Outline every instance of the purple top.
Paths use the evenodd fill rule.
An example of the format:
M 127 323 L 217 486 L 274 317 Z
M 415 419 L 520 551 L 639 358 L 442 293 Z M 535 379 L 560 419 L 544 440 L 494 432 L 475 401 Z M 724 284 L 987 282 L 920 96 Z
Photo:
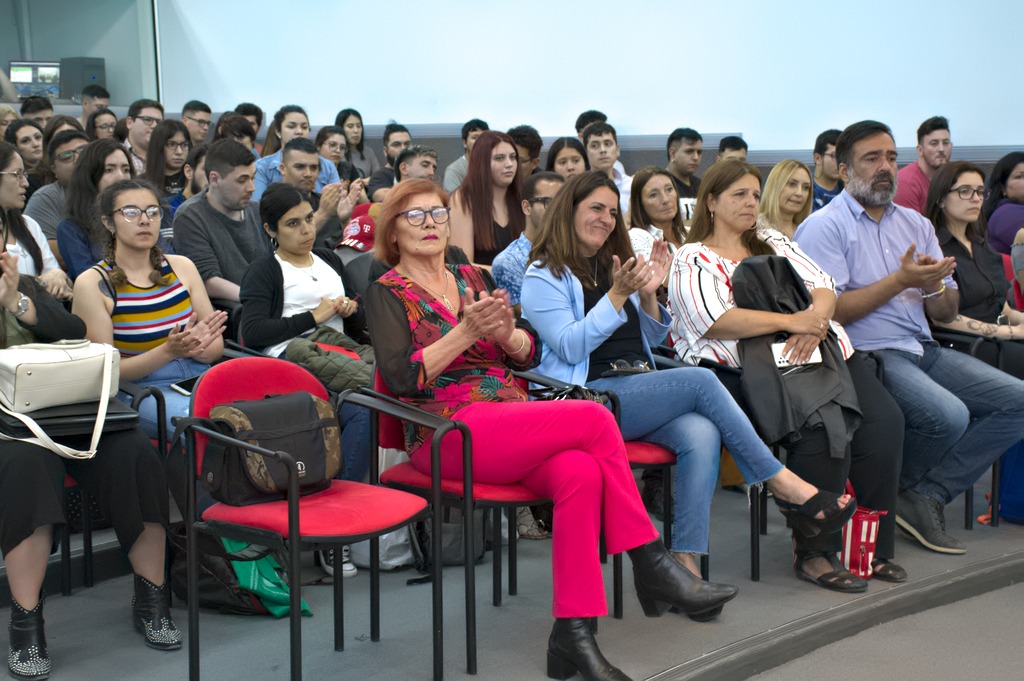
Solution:
M 997 206 L 988 220 L 988 241 L 998 253 L 1010 254 L 1015 236 L 1024 225 L 1024 204 L 1013 202 L 1004 198 Z
M 880 222 L 876 222 L 845 189 L 824 208 L 811 214 L 799 227 L 794 238 L 804 252 L 833 277 L 837 294 L 866 287 L 895 272 L 900 268 L 900 258 L 913 242 L 917 244 L 917 253 L 926 253 L 938 260 L 944 258 L 931 223 L 917 212 L 892 204 L 886 207 Z M 923 355 L 922 342 L 932 341 L 924 309 L 922 290 L 911 288 L 903 291 L 868 315 L 844 326 L 857 350 L 896 349 Z M 951 276 L 943 282 L 949 288 L 957 288 Z

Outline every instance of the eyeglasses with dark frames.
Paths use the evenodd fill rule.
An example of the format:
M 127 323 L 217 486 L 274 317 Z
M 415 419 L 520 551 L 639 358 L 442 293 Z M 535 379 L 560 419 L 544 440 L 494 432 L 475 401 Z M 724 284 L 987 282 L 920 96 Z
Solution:
M 421 209 L 412 209 L 400 212 L 399 215 L 404 215 L 411 226 L 420 226 L 424 224 L 429 213 L 435 224 L 443 224 L 447 222 L 449 218 L 450 211 L 449 207 L 437 206 L 426 211 Z
M 985 187 L 977 188 L 966 185 L 957 187 L 953 188 L 947 193 L 955 193 L 963 200 L 970 200 L 974 194 L 977 194 L 979 198 L 983 201 L 988 198 L 989 194 L 988 190 Z

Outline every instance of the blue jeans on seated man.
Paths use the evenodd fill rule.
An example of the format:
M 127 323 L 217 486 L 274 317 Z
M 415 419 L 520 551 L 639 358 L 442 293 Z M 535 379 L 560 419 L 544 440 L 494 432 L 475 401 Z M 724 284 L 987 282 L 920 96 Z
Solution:
M 639 440 L 659 445 L 675 453 L 673 536 L 670 540 L 670 548 L 673 552 L 707 554 L 711 499 L 717 485 L 722 442 L 728 447 L 746 481 L 751 484 L 761 483 L 776 475 L 783 467 L 758 436 L 746 415 L 714 374 L 708 369 L 694 367 L 670 369 L 626 376 L 596 379 L 587 383 L 587 387 L 615 392 L 620 397 L 622 433 L 625 440 Z
M 965 354 L 927 342 L 922 357 L 900 350 L 875 350 L 875 354 L 883 359 L 885 385 L 904 413 L 906 426 L 903 461 L 900 480 L 900 491 L 912 490 L 945 505 L 973 484 L 1004 451 L 1024 437 L 1024 382 Z
M 171 390 L 169 386 L 173 383 L 202 374 L 208 369 L 209 365 L 190 358 L 176 358 L 143 378 L 132 382 L 140 386 L 158 388 L 164 396 L 166 408 L 166 419 L 167 435 L 169 439 L 175 430 L 171 419 L 180 416 L 190 415 L 191 398 Z M 143 400 L 139 406 L 140 424 L 144 431 L 152 438 L 158 437 L 158 422 L 156 401 L 151 398 Z M 130 405 L 133 398 L 123 391 L 118 393 L 118 398 Z

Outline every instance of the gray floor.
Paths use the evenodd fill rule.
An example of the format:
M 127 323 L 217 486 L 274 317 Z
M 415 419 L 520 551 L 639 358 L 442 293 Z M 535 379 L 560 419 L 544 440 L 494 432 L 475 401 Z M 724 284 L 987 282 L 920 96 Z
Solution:
M 861 681 L 895 676 L 902 681 L 933 681 L 943 679 L 1019 679 L 1024 677 L 1024 648 L 1021 644 L 1021 632 L 1024 628 L 1024 585 L 1019 584 L 958 602 L 947 607 L 933 609 L 876 626 L 852 637 L 824 647 L 792 662 L 751 678 L 757 681 L 784 679 L 791 681 Z
M 749 577 L 746 497 L 728 491 L 715 496 L 712 535 L 712 578 L 740 585 L 740 595 L 715 623 L 699 624 L 671 613 L 658 620 L 644 619 L 627 578 L 625 619 L 601 619 L 599 641 L 606 656 L 634 678 L 682 679 L 703 676 L 686 668 L 728 650 L 742 650 L 749 642 L 815 617 L 835 622 L 890 595 L 913 594 L 912 588 L 948 574 L 970 574 L 973 565 L 1020 561 L 1024 547 L 1024 526 L 976 527 L 971 533 L 962 529 L 963 502 L 956 501 L 947 511 L 953 533 L 969 544 L 965 556 L 944 556 L 929 552 L 902 538 L 898 540 L 897 560 L 908 569 L 912 581 L 899 587 L 874 581 L 864 597 L 842 596 L 796 580 L 791 569 L 790 542 L 779 514 L 771 510 L 768 536 L 762 538 L 762 580 L 754 584 Z M 930 668 L 929 679 L 953 678 L 961 666 L 980 672 L 1005 661 L 1020 661 L 1023 646 L 999 644 L 1020 629 L 1024 594 L 1019 586 L 992 593 L 992 597 L 949 603 L 928 613 L 890 622 L 785 666 L 768 670 L 758 678 L 855 678 L 882 678 L 893 671 L 891 664 L 880 671 L 859 661 L 848 645 L 864 645 L 911 674 Z M 306 587 L 303 593 L 316 615 L 303 621 L 305 678 L 430 679 L 430 586 L 406 586 L 414 571 L 387 572 L 382 579 L 383 634 L 380 643 L 368 641 L 367 572 L 346 581 L 346 651 L 332 651 L 331 586 Z M 520 592 L 497 609 L 490 604 L 490 553 L 478 569 L 479 675 L 466 676 L 460 568 L 445 571 L 446 679 L 545 679 L 544 652 L 550 625 L 550 542 L 520 542 Z M 128 621 L 131 581 L 125 577 L 78 589 L 69 597 L 51 596 L 46 605 L 47 636 L 57 679 L 142 679 L 161 681 L 187 678 L 187 652 L 162 653 L 145 648 Z M 222 681 L 287 678 L 288 621 L 226 616 L 204 611 L 201 621 L 203 675 Z M 991 638 L 982 616 L 995 602 L 1001 638 Z M 184 629 L 187 611 L 176 602 L 173 615 Z M 878 621 L 893 620 L 892 610 L 878 604 Z M 822 675 L 820 654 L 828 655 L 829 669 Z M 998 678 L 1021 678 L 1020 670 L 1007 671 Z M 930 662 L 944 651 L 950 662 Z M 953 620 L 964 623 L 954 629 L 941 628 Z M 713 678 L 745 678 L 725 672 Z M 315 578 L 319 572 L 310 566 L 306 578 Z M 610 595 L 611 568 L 605 572 Z M 970 636 L 971 644 L 959 643 L 963 635 Z M 981 483 L 976 490 L 979 501 L 984 491 Z M 9 615 L 0 609 L 0 623 Z M 900 678 L 926 678 L 901 674 Z

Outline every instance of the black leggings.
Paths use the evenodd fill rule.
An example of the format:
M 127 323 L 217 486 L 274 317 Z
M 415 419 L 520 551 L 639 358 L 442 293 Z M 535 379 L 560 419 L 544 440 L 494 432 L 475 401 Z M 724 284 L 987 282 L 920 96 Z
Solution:
M 65 459 L 37 445 L 14 441 L 0 441 L 0 548 L 5 556 L 41 526 L 55 525 L 54 546 L 65 523 L 63 507 L 65 473 L 70 474 L 98 503 L 99 509 L 111 522 L 121 545 L 128 551 L 143 530 L 144 521 L 166 526 L 168 522 L 168 491 L 161 462 L 147 435 L 140 428 L 103 434 L 96 457 L 85 461 Z M 89 435 L 61 438 L 62 443 L 80 449 L 88 447 Z
M 889 511 L 882 517 L 876 547 L 877 558 L 894 558 L 896 501 L 903 448 L 904 422 L 902 411 L 877 377 L 875 358 L 858 351 L 847 362 L 863 415 L 863 419 L 851 442 L 848 457 L 836 458 L 830 456 L 826 432 L 823 428 L 805 428 L 800 432 L 801 438 L 787 449 L 787 467 L 806 481 L 823 490 L 839 493 L 844 492 L 847 478 L 853 486 L 859 504 L 867 508 Z M 794 533 L 797 552 L 815 551 L 832 552 L 841 550 L 841 532 L 809 538 Z M 740 374 L 729 371 L 717 371 L 719 378 L 743 409 L 749 413 L 741 388 Z

